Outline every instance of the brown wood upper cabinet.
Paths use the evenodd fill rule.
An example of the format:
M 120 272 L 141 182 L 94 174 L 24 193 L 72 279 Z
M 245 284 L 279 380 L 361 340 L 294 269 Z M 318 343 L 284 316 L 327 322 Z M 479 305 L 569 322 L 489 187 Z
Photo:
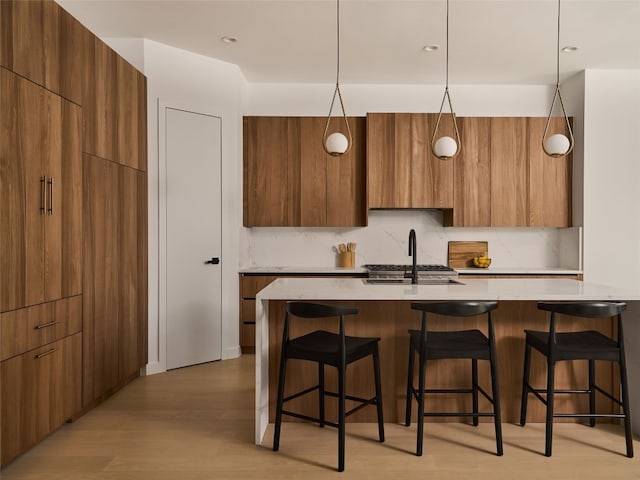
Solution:
M 84 31 L 84 53 L 82 83 L 82 92 L 84 124 L 83 152 L 141 170 L 146 170 L 146 77 L 114 52 L 113 50 L 89 31 Z
M 366 226 L 366 211 L 364 199 L 365 177 L 365 117 L 349 117 L 353 140 L 352 149 L 345 155 L 336 158 L 325 153 L 321 143 L 326 117 L 245 117 L 243 127 L 244 149 L 244 226 Z
M 459 157 L 454 160 L 455 201 L 453 210 L 445 211 L 444 224 L 450 226 L 566 227 L 571 226 L 571 173 L 572 155 L 562 158 L 550 158 L 544 154 L 541 144 L 546 117 L 461 117 L 460 122 L 463 148 Z M 567 133 L 563 118 L 552 118 L 551 131 Z
M 3 0 L 0 4 L 0 29 L 3 33 L 0 51 L 0 63 L 7 68 L 77 104 L 81 104 L 81 56 L 77 52 L 81 51 L 84 27 L 53 0 Z
M 81 120 L 80 107 L 59 97 L 27 80 L 4 69 L 0 69 L 0 247 L 3 253 L 0 257 L 0 311 L 11 310 L 81 293 L 82 271 L 82 172 L 80 138 Z
M 367 118 L 367 172 L 368 208 L 452 208 L 454 203 L 453 188 L 453 161 L 440 161 L 432 154 L 430 145 L 437 114 L 395 113 L 368 113 Z M 449 134 L 450 120 L 442 118 L 441 130 L 443 134 Z

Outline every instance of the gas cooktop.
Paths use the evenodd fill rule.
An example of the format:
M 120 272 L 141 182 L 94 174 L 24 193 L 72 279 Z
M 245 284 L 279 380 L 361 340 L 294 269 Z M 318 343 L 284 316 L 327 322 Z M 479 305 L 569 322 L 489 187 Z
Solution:
M 367 269 L 369 279 L 386 280 L 395 280 L 411 277 L 412 265 L 408 264 L 403 265 L 399 264 L 368 264 L 363 266 Z M 458 273 L 447 266 L 434 264 L 422 264 L 416 265 L 419 280 L 429 280 L 446 281 L 457 278 Z
M 365 282 L 371 284 L 404 284 L 411 281 L 412 264 L 368 264 L 363 266 L 367 269 L 368 277 Z M 444 284 L 461 283 L 457 281 L 458 273 L 453 269 L 443 265 L 433 264 L 420 264 L 416 265 L 419 284 Z

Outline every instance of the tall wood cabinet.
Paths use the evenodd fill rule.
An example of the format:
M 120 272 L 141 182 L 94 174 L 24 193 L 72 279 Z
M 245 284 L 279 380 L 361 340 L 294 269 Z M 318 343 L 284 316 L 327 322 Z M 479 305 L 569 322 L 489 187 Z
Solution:
M 244 149 L 244 226 L 366 226 L 365 187 L 365 119 L 361 117 L 349 117 L 353 140 L 351 150 L 343 156 L 333 157 L 324 152 L 321 143 L 326 117 L 245 117 L 243 125 Z
M 52 0 L 1 1 L 0 8 L 0 241 L 0 464 L 6 464 L 69 419 L 78 415 L 138 374 L 147 359 L 147 287 L 146 78 L 87 30 Z

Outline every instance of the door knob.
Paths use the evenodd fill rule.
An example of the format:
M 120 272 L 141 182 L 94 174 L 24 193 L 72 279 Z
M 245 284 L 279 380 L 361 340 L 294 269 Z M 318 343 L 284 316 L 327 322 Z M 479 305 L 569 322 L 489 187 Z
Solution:
M 206 264 L 218 264 L 220 263 L 220 259 L 217 257 L 212 257 L 211 259 L 204 262 Z

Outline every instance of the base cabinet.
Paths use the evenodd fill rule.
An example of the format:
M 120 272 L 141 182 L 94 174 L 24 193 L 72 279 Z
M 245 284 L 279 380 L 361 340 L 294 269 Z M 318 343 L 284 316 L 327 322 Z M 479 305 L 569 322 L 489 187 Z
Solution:
M 29 448 L 61 425 L 80 409 L 81 398 L 82 338 L 81 332 L 55 342 L 45 345 L 4 361 L 0 365 L 2 395 L 1 414 L 1 463 L 4 465 Z

